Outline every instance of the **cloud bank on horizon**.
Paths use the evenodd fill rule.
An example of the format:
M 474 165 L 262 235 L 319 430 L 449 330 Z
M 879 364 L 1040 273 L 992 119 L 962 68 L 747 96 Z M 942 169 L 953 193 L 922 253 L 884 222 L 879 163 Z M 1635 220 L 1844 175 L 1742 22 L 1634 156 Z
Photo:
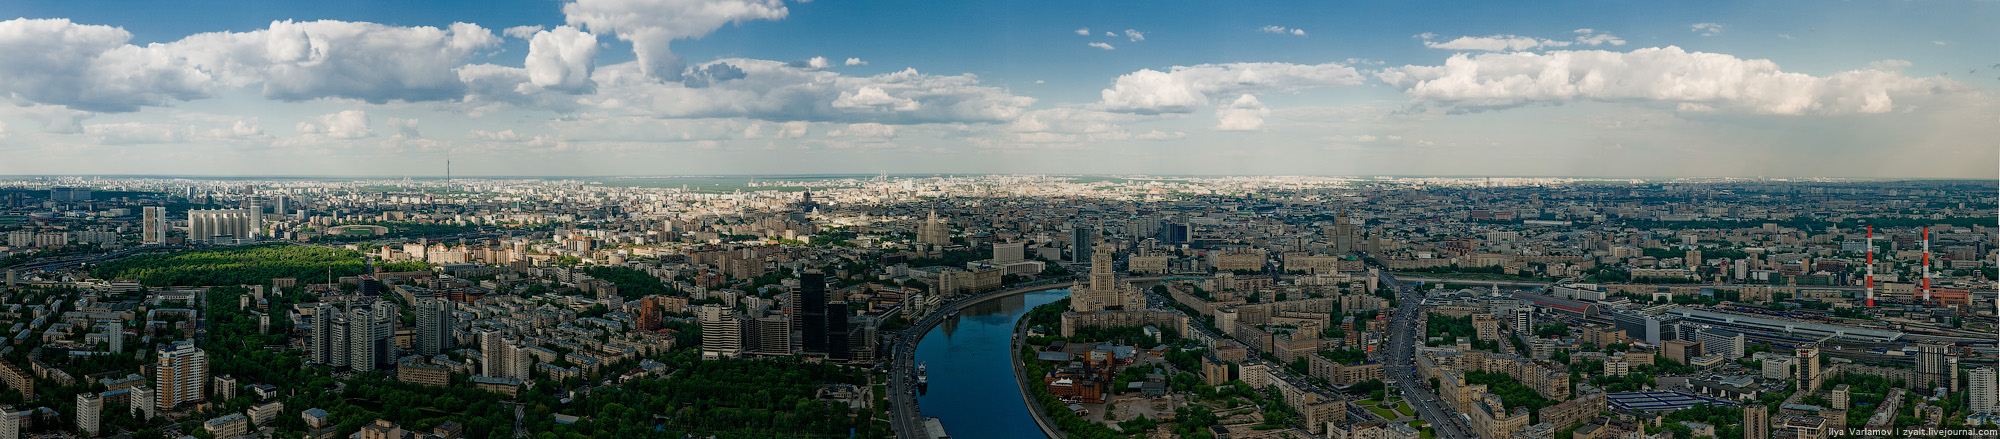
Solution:
M 953 11 L 907 11 L 903 19 L 928 18 L 965 31 L 910 40 L 906 30 L 839 25 L 867 13 L 833 5 L 762 0 L 573 0 L 551 15 L 523 4 L 513 14 L 423 25 L 387 12 L 368 21 L 298 14 L 246 29 L 206 28 L 189 12 L 89 23 L 74 6 L 34 4 L 43 15 L 0 21 L 0 125 L 0 174 L 429 174 L 448 150 L 465 169 L 492 175 L 897 172 L 1140 172 L 1173 173 L 1852 176 L 1992 178 L 2000 130 L 2000 59 L 1979 59 L 1976 41 L 2000 41 L 2000 31 L 1973 23 L 2000 17 L 2000 6 L 1978 3 L 1885 25 L 1924 31 L 1887 43 L 1861 30 L 1755 20 L 1741 11 L 1675 11 L 1688 19 L 1605 26 L 1606 17 L 1566 13 L 1502 30 L 1469 18 L 1420 20 L 1422 32 L 1334 23 L 1338 16 L 1279 17 L 1241 11 L 1167 11 L 1144 14 L 1054 14 L 1045 21 L 954 21 Z M 1193 16 L 1245 23 L 1241 26 L 1187 26 Z M 1874 13 L 1857 6 L 1823 18 Z

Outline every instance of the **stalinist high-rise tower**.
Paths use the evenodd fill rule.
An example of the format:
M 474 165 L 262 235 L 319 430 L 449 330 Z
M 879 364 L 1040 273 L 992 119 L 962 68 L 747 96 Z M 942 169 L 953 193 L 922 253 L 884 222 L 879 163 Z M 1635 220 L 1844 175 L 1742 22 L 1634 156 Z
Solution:
M 1144 296 L 1135 290 L 1118 282 L 1115 271 L 1115 257 L 1111 245 L 1100 243 L 1094 247 L 1088 284 L 1072 288 L 1071 304 L 1070 309 L 1074 312 L 1089 312 L 1111 310 L 1135 310 L 1144 308 Z
M 951 244 L 950 232 L 947 225 L 938 217 L 933 209 L 926 220 L 919 226 L 917 240 L 918 242 L 940 246 L 947 246 Z

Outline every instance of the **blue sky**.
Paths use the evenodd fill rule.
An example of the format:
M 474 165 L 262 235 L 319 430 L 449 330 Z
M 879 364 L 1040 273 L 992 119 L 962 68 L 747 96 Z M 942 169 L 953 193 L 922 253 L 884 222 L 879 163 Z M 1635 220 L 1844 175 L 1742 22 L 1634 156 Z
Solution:
M 422 175 L 440 173 L 447 153 L 461 175 L 638 175 L 716 173 L 966 172 L 1215 174 L 1948 177 L 1991 178 L 2000 173 L 2000 107 L 1993 92 L 2000 87 L 2000 2 L 1618 2 L 1513 4 L 1498 2 L 1020 2 L 695 0 L 580 0 L 459 2 L 14 2 L 1 16 L 0 41 L 0 127 L 0 174 Z

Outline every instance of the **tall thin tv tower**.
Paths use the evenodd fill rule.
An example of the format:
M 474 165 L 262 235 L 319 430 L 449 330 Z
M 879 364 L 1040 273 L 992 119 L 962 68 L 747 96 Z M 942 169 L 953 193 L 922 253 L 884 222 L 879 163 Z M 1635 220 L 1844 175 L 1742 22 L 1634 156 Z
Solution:
M 1922 278 L 1924 299 L 1924 303 L 1929 304 L 1931 300 L 1931 274 L 1929 269 L 1931 264 L 1930 235 L 1930 227 L 1927 226 L 1923 228 L 1923 235 Z
M 1870 224 L 1867 228 L 1866 243 L 1867 247 L 1866 268 L 1866 306 L 1871 308 L 1874 307 L 1874 263 L 1873 259 L 1874 253 L 1873 239 L 1872 232 L 1873 228 Z
M 447 150 L 445 154 L 446 155 L 445 172 L 445 178 L 447 183 L 452 182 L 451 171 L 451 162 L 449 154 L 449 150 Z

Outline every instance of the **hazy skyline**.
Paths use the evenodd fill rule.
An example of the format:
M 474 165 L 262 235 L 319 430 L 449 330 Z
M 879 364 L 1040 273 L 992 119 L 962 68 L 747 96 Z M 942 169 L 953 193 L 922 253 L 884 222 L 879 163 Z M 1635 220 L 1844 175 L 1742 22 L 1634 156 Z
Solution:
M 265 3 L 236 1 L 95 3 L 26 1 L 1 13 L 0 38 L 0 123 L 0 174 L 349 175 L 442 175 L 447 151 L 457 175 L 555 175 L 978 173 L 1671 176 L 1994 178 L 2000 170 L 2000 51 L 2000 2 L 1760 2 L 1495 4 L 1377 2 L 1268 4 L 1113 2 L 784 2 L 765 0 L 582 0 L 578 1 Z

